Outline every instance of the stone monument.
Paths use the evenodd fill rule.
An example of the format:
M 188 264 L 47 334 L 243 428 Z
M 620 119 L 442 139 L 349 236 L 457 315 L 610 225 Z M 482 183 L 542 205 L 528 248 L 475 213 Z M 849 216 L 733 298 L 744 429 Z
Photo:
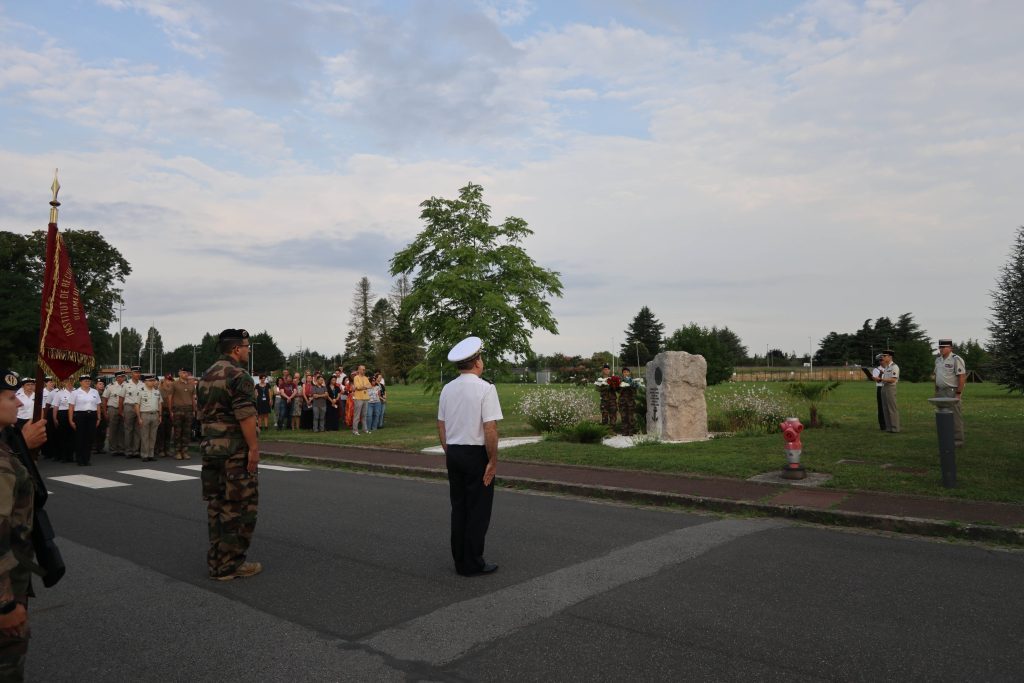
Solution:
M 647 433 L 664 441 L 688 441 L 707 439 L 707 410 L 705 398 L 707 364 L 703 356 L 680 352 L 662 352 L 646 365 L 647 427 Z

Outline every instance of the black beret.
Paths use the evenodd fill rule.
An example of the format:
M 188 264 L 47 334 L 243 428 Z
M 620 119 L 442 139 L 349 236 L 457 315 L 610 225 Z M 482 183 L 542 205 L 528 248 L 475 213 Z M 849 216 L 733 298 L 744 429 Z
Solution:
M 608 364 L 604 364 L 602 367 L 602 369 L 610 369 L 610 366 Z
M 241 341 L 249 338 L 249 333 L 243 329 L 225 329 L 219 334 L 219 342 L 232 341 Z
M 190 372 L 190 370 L 189 368 L 181 367 L 183 368 L 179 368 L 178 372 Z
M 21 384 L 19 375 L 12 370 L 8 369 L 3 371 L 0 377 L 0 390 L 6 390 L 15 391 L 19 388 Z
M 893 350 L 889 349 L 887 349 L 880 352 L 884 355 L 887 355 L 893 358 L 895 354 Z

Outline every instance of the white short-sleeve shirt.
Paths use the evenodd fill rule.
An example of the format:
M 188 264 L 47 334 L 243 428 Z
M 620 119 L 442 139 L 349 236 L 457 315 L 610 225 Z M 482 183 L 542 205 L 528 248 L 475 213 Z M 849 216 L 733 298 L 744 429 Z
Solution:
M 459 377 L 445 385 L 440 394 L 438 413 L 438 420 L 444 422 L 447 443 L 461 445 L 485 445 L 483 425 L 485 422 L 502 420 L 503 416 L 495 387 L 471 373 L 463 373 Z
M 33 393 L 32 397 L 28 395 L 21 389 L 17 389 L 16 396 L 19 401 L 19 408 L 17 414 L 17 419 L 23 419 L 28 420 L 32 418 L 33 409 L 35 397 Z
M 76 412 L 91 411 L 97 411 L 101 398 L 96 389 L 90 387 L 88 391 L 78 388 L 70 393 L 69 404 L 74 407 Z

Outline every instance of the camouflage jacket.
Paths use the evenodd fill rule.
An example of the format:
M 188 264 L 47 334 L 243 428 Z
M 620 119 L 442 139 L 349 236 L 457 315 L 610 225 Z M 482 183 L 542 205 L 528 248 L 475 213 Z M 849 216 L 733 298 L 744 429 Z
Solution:
M 34 552 L 31 538 L 34 510 L 34 487 L 30 474 L 6 443 L 0 442 L 0 603 L 19 595 L 28 594 L 31 572 L 31 562 Z
M 245 369 L 227 355 L 221 357 L 204 373 L 197 386 L 198 416 L 203 426 L 203 441 L 200 447 L 205 457 L 227 457 L 246 447 L 240 424 L 242 420 L 257 415 L 254 397 L 254 381 Z

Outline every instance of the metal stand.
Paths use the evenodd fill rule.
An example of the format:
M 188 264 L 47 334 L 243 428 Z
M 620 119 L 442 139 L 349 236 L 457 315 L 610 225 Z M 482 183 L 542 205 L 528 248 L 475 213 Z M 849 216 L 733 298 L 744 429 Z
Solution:
M 946 488 L 956 488 L 956 466 L 954 432 L 954 417 L 951 406 L 959 400 L 954 398 L 937 397 L 928 399 L 936 408 L 936 425 L 938 438 L 940 462 L 942 477 L 942 485 Z

